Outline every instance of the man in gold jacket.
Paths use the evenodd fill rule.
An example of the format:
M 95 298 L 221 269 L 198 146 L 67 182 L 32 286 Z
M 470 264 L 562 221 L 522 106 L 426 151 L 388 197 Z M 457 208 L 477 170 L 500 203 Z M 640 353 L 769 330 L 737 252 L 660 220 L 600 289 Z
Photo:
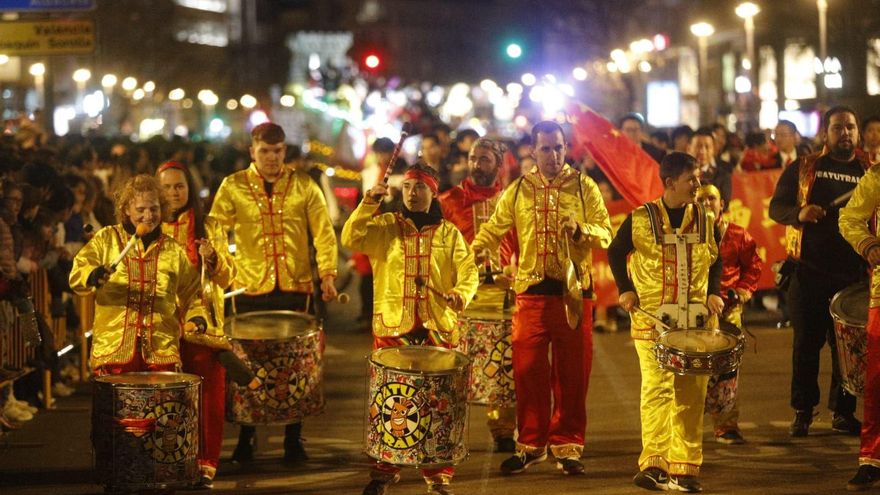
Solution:
M 860 180 L 851 199 L 840 212 L 839 221 L 840 232 L 858 254 L 870 264 L 872 271 L 868 304 L 868 317 L 865 331 L 867 335 L 864 390 L 864 413 L 860 436 L 859 467 L 856 475 L 847 483 L 847 489 L 851 491 L 865 490 L 880 483 L 880 270 L 876 269 L 880 261 L 880 238 L 876 235 L 880 228 L 880 168 L 876 165 L 868 170 Z
M 718 247 L 721 238 L 714 227 L 714 215 L 702 205 L 694 203 L 700 183 L 695 158 L 685 153 L 673 152 L 664 158 L 660 166 L 660 175 L 665 187 L 662 197 L 635 210 L 620 227 L 608 251 L 609 261 L 620 295 L 619 301 L 622 308 L 631 312 L 637 307 L 653 315 L 667 314 L 669 326 L 679 328 L 712 327 L 724 306 L 720 293 L 721 261 Z M 674 490 L 699 493 L 702 489 L 697 478 L 702 459 L 703 413 L 708 380 L 706 375 L 679 375 L 661 368 L 653 350 L 658 331 L 653 320 L 641 313 L 631 313 L 631 332 L 639 359 L 641 372 L 641 393 L 640 410 L 643 448 L 639 460 L 639 472 L 634 479 L 636 486 L 651 490 Z M 632 255 L 627 272 L 627 256 Z
M 482 226 L 473 243 L 478 264 L 482 264 L 488 253 L 497 250 L 504 236 L 512 226 L 516 228 L 520 258 L 513 287 L 516 292 L 516 311 L 513 318 L 513 363 L 517 405 L 517 453 L 501 464 L 503 474 L 521 473 L 532 464 L 546 460 L 548 444 L 557 462 L 557 467 L 567 474 L 581 474 L 585 470 L 581 462 L 586 424 L 586 399 L 592 360 L 592 301 L 591 252 L 593 248 L 606 248 L 612 238 L 609 217 L 597 185 L 589 178 L 565 164 L 566 144 L 562 128 L 554 122 L 544 120 L 532 128 L 533 154 L 538 166 L 505 189 L 490 220 Z M 576 329 L 569 328 L 563 301 L 564 282 L 569 258 L 576 265 L 583 291 L 583 317 Z M 548 350 L 552 344 L 552 364 L 548 359 Z
M 313 238 L 323 299 L 329 301 L 337 296 L 334 284 L 337 267 L 337 253 L 336 236 L 330 221 L 325 199 L 319 187 L 305 174 L 286 167 L 284 163 L 286 149 L 284 129 L 273 123 L 263 123 L 252 130 L 251 158 L 253 162 L 248 169 L 234 173 L 224 179 L 216 195 L 209 217 L 217 222 L 226 231 L 233 230 L 235 238 L 237 274 L 233 282 L 234 288 L 244 288 L 246 292 L 235 301 L 239 312 L 270 310 L 308 310 L 313 284 L 309 250 L 309 238 Z M 292 423 L 285 428 L 285 461 L 295 463 L 308 459 L 301 441 L 301 423 Z M 233 454 L 233 460 L 240 462 L 253 461 L 254 427 L 242 425 L 238 445 Z
M 428 345 L 452 348 L 459 344 L 458 316 L 477 291 L 478 277 L 472 251 L 463 236 L 453 224 L 444 220 L 436 199 L 438 184 L 436 173 L 428 166 L 416 165 L 406 171 L 402 185 L 403 205 L 400 212 L 375 215 L 388 188 L 383 184 L 373 186 L 342 229 L 342 243 L 345 247 L 369 255 L 374 274 L 373 349 L 409 345 Z M 380 495 L 385 493 L 387 486 L 399 480 L 399 467 L 377 461 L 372 470 L 371 481 L 364 490 L 364 495 Z M 422 469 L 423 475 L 433 493 L 445 493 L 454 472 L 452 467 L 436 469 Z
M 97 376 L 133 371 L 175 371 L 180 365 L 179 342 L 183 321 L 195 321 L 203 327 L 206 315 L 199 294 L 199 276 L 187 258 L 185 251 L 177 242 L 161 233 L 162 210 L 167 211 L 167 204 L 162 196 L 158 181 L 151 176 L 139 175 L 130 179 L 117 194 L 117 214 L 120 224 L 102 228 L 75 256 L 69 279 L 71 288 L 78 294 L 96 293 L 96 306 L 91 361 L 92 370 Z M 132 239 L 139 224 L 144 225 L 147 233 L 134 241 L 134 246 L 115 268 L 110 266 Z

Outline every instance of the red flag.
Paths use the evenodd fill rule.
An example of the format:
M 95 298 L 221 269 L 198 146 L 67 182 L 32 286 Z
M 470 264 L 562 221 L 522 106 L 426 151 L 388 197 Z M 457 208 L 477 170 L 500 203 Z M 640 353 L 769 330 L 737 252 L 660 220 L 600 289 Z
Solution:
M 659 176 L 659 164 L 655 161 L 639 146 L 632 142 L 603 117 L 585 105 L 574 103 L 567 109 L 573 130 L 574 149 L 584 147 L 627 202 L 636 207 L 653 200 L 662 195 L 664 188 Z

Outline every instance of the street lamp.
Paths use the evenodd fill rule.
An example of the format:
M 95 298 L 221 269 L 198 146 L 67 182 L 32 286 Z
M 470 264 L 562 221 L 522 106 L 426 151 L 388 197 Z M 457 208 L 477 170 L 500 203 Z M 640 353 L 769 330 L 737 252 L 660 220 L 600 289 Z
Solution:
M 76 84 L 77 89 L 76 108 L 78 112 L 82 112 L 83 108 L 83 101 L 86 84 L 91 79 L 91 72 L 87 69 L 81 68 L 74 71 L 72 77 Z
M 760 12 L 760 7 L 752 2 L 744 2 L 736 7 L 735 12 L 738 16 L 744 19 L 746 38 L 746 47 L 747 59 L 749 62 L 749 71 L 750 79 L 754 72 L 753 68 L 755 64 L 754 55 L 754 16 Z M 754 87 L 754 81 L 751 81 Z
M 691 33 L 698 38 L 699 58 L 699 78 L 700 90 L 699 95 L 701 119 L 707 117 L 709 112 L 706 96 L 707 92 L 705 87 L 707 76 L 708 54 L 708 37 L 714 34 L 715 30 L 713 26 L 706 22 L 698 22 L 690 26 Z
M 122 80 L 121 85 L 124 91 L 131 92 L 137 87 L 137 79 L 133 77 L 129 76 Z
M 257 104 L 257 99 L 253 96 L 249 94 L 244 94 L 239 100 L 242 107 L 249 110 L 254 108 Z
M 820 59 L 824 62 L 828 55 L 827 52 L 827 14 L 828 4 L 827 0 L 817 0 L 817 6 L 819 14 L 819 26 L 820 48 Z
M 44 78 L 46 71 L 46 66 L 42 63 L 33 63 L 29 69 L 29 73 L 33 76 L 38 99 L 38 105 L 41 109 L 44 105 Z

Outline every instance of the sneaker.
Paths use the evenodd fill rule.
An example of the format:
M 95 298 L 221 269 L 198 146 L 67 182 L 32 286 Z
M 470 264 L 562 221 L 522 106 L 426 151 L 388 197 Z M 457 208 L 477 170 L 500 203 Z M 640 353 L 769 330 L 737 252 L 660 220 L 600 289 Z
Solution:
M 506 475 L 522 473 L 530 466 L 544 461 L 548 458 L 546 450 L 543 452 L 535 455 L 529 454 L 524 451 L 519 452 L 502 462 L 500 467 L 502 474 Z
M 809 428 L 813 420 L 814 415 L 812 409 L 807 410 L 800 410 L 796 411 L 795 417 L 792 422 L 789 429 L 790 436 L 795 437 L 804 437 L 808 435 Z
M 495 440 L 494 452 L 499 453 L 512 453 L 516 452 L 516 443 L 514 439 L 510 437 L 506 437 L 502 438 L 499 438 Z
M 213 478 L 212 478 L 206 474 L 202 474 L 199 479 L 192 487 L 193 490 L 208 490 L 213 489 Z
M 849 491 L 860 491 L 869 489 L 875 486 L 880 480 L 880 468 L 870 465 L 861 465 L 853 478 L 847 482 L 846 489 Z
M 656 467 L 650 467 L 641 471 L 634 476 L 633 481 L 636 486 L 649 490 L 656 491 L 666 491 L 669 480 L 667 473 L 661 469 Z
M 3 410 L 3 415 L 8 419 L 14 422 L 23 422 L 32 420 L 34 416 L 27 410 L 13 406 L 7 403 Z
M 36 414 L 38 412 L 38 408 L 31 406 L 28 402 L 16 399 L 14 396 L 10 396 L 7 403 L 14 407 L 28 411 L 32 414 Z
M 716 435 L 715 440 L 719 443 L 729 445 L 736 445 L 743 444 L 746 442 L 742 435 L 740 431 L 736 430 L 729 430 L 720 435 Z
M 670 476 L 669 481 L 667 486 L 670 491 L 679 491 L 689 493 L 693 493 L 702 492 L 702 487 L 696 476 L 691 476 L 682 475 L 678 476 Z
M 57 382 L 52 386 L 52 391 L 53 395 L 60 397 L 68 397 L 72 395 L 75 391 L 75 389 L 66 385 L 62 382 Z
M 836 432 L 854 436 L 859 436 L 861 431 L 861 422 L 858 420 L 851 414 L 844 415 L 835 413 L 832 418 L 832 429 Z
M 305 462 L 309 460 L 309 458 L 303 446 L 303 439 L 299 438 L 291 439 L 285 442 L 283 461 L 288 464 L 297 464 Z
M 575 458 L 562 458 L 557 460 L 557 468 L 562 470 L 563 474 L 568 475 L 579 475 L 584 473 L 584 467 L 580 460 Z
M 395 474 L 393 478 L 385 480 L 372 479 L 363 490 L 363 495 L 386 495 L 389 486 L 399 481 L 400 477 L 399 474 Z

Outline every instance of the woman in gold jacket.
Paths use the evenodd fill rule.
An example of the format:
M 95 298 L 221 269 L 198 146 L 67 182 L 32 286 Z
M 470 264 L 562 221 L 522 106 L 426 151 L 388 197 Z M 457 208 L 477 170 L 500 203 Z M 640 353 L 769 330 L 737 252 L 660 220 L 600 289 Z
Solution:
M 372 324 L 375 348 L 411 345 L 430 345 L 451 348 L 456 346 L 459 338 L 457 326 L 458 315 L 475 294 L 478 284 L 478 274 L 471 249 L 458 229 L 443 218 L 436 198 L 438 183 L 435 172 L 426 166 L 416 165 L 407 170 L 402 186 L 403 204 L 401 211 L 374 216 L 387 189 L 381 184 L 373 187 L 352 214 L 342 229 L 342 244 L 348 248 L 369 255 L 374 274 L 374 306 Z M 364 490 L 364 495 L 385 494 L 386 486 L 399 480 L 399 467 L 378 461 L 372 469 L 370 482 Z M 422 474 L 433 493 L 445 493 L 445 487 L 450 484 L 455 469 L 448 467 L 436 469 L 423 469 Z
M 202 413 L 200 417 L 201 448 L 199 454 L 200 480 L 199 484 L 207 488 L 212 486 L 218 464 L 222 445 L 225 402 L 225 371 L 218 357 L 218 351 L 231 350 L 231 346 L 224 334 L 223 320 L 224 310 L 224 289 L 230 285 L 235 274 L 235 265 L 228 249 L 228 243 L 226 234 L 213 220 L 205 218 L 192 176 L 185 166 L 175 161 L 169 161 L 159 167 L 156 173 L 173 213 L 171 220 L 163 223 L 163 232 L 174 239 L 183 247 L 192 266 L 201 271 L 203 276 L 200 281 L 202 302 L 207 311 L 207 328 L 201 328 L 191 325 L 185 327 L 181 344 L 181 354 L 184 372 L 202 376 Z
M 103 228 L 76 254 L 69 280 L 72 289 L 79 294 L 96 293 L 96 303 L 91 366 L 97 376 L 132 371 L 154 371 L 175 370 L 181 364 L 178 343 L 183 322 L 188 320 L 201 327 L 206 325 L 204 308 L 199 297 L 199 278 L 181 245 L 161 232 L 162 213 L 168 210 L 156 178 L 140 175 L 130 179 L 117 193 L 116 212 L 119 224 Z M 111 265 L 130 241 L 134 246 L 116 266 Z M 137 224 L 146 233 L 134 239 Z

